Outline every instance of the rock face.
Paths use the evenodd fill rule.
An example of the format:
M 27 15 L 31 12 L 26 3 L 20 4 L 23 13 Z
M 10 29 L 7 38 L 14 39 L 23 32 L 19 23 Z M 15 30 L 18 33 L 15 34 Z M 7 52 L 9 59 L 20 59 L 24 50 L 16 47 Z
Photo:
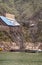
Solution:
M 0 41 L 0 48 L 1 50 L 0 51 L 5 51 L 16 50 L 20 50 L 20 44 L 18 44 L 14 42 L 6 42 L 2 41 L 1 43 Z M 31 43 L 29 42 L 30 43 L 25 43 L 24 46 L 25 46 L 24 50 L 42 50 L 42 43 L 38 43 L 38 44 Z
M 25 49 L 34 50 L 42 50 L 42 43 L 36 43 L 38 44 L 30 43 L 31 42 L 27 43 L 26 42 Z
M 41 43 L 38 49 L 41 49 L 42 51 L 42 45 Z
M 4 41 L 0 43 L 0 47 L 2 50 L 3 51 L 8 51 L 12 49 L 13 50 L 20 49 L 20 46 L 18 45 L 14 42 L 4 42 Z

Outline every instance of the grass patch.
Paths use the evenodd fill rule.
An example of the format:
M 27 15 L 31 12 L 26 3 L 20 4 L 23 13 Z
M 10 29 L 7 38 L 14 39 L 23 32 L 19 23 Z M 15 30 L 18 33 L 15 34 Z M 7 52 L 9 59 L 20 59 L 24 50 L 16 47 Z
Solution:
M 0 65 L 42 65 L 42 53 L 26 53 L 22 52 L 24 53 L 18 52 L 20 53 L 14 52 L 0 52 Z

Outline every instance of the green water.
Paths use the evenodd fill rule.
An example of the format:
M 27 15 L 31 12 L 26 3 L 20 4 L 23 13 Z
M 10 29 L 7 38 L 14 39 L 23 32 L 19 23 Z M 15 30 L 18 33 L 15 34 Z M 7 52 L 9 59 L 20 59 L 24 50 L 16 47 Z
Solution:
M 26 53 L 22 52 L 24 53 L 16 52 L 0 52 L 0 65 L 42 65 L 42 53 Z

